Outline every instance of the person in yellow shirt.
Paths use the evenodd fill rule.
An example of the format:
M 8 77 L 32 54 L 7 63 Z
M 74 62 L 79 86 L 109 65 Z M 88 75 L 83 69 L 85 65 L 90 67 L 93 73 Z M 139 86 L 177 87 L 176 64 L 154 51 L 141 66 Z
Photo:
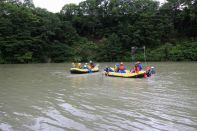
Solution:
M 76 69 L 77 68 L 81 69 L 82 67 L 81 63 L 77 63 Z
M 114 67 L 114 72 L 119 72 L 119 64 L 116 64 Z
M 76 64 L 74 63 L 72 63 L 72 68 L 76 68 Z

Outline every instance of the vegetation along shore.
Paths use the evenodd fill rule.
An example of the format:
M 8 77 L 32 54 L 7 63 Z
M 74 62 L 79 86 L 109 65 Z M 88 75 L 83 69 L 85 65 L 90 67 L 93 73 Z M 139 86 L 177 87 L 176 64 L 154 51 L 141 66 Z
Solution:
M 75 61 L 75 62 L 92 60 L 97 61 L 131 61 L 131 47 L 141 47 L 146 46 L 147 61 L 197 61 L 197 0 L 181 0 L 177 1 L 167 0 L 167 2 L 161 5 L 159 2 L 152 0 L 87 0 L 79 3 L 78 5 L 74 4 L 66 4 L 59 13 L 51 13 L 45 9 L 37 8 L 34 5 L 32 0 L 24 0 L 24 2 L 18 2 L 18 0 L 1 0 L 0 5 L 0 64 L 11 63 L 34 63 L 57 62 L 64 62 Z M 135 59 L 142 60 L 143 58 L 143 51 L 137 49 L 135 53 L 136 54 Z

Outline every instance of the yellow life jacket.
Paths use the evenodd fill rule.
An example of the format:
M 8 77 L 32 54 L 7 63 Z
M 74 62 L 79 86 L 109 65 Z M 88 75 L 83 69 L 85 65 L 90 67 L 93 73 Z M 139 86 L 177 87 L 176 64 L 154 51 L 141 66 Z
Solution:
M 74 63 L 72 63 L 72 67 L 75 68 L 76 68 L 76 64 Z
M 114 70 L 114 71 L 118 71 L 118 66 L 115 65 Z
M 76 68 L 80 68 L 81 70 L 82 67 L 80 63 L 77 63 Z

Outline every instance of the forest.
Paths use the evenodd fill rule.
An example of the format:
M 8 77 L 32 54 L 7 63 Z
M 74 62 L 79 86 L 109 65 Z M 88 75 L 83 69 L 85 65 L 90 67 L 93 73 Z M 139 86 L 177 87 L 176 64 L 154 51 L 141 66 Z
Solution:
M 143 60 L 143 52 L 140 48 L 144 46 L 146 47 L 146 56 L 148 61 L 197 61 L 197 0 L 167 0 L 167 2 L 161 5 L 160 3 L 154 0 L 88 0 L 81 2 L 78 4 L 65 4 L 59 13 L 52 13 L 44 9 L 35 7 L 32 0 L 0 0 L 0 64 L 25 63 L 36 63 L 59 62 L 83 62 L 91 60 L 99 62 L 131 61 L 131 55 L 135 55 L 135 60 Z M 131 53 L 131 48 L 134 47 L 139 48 L 135 52 Z

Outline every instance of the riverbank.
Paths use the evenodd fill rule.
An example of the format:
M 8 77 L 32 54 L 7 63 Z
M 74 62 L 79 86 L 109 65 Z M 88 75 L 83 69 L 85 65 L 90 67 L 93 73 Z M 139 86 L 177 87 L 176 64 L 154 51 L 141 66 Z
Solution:
M 146 54 L 147 61 L 197 61 L 197 42 L 187 42 L 186 40 L 186 42 L 171 44 L 173 43 L 167 43 L 162 45 L 162 46 L 155 48 L 151 49 L 147 49 Z M 143 53 L 143 52 L 136 54 L 136 60 L 144 60 Z
M 197 42 L 190 42 L 186 41 L 184 42 L 171 44 L 173 43 L 166 43 L 161 46 L 154 48 L 147 48 L 146 51 L 146 60 L 149 61 L 197 61 Z M 22 56 L 11 54 L 5 55 L 4 57 L 0 55 L 0 64 L 6 64 L 25 63 L 51 63 L 74 62 L 72 61 L 81 62 L 85 62 L 89 61 L 88 59 L 91 59 L 95 61 L 101 62 L 105 62 L 105 57 L 103 60 L 97 52 L 99 52 L 99 51 L 98 47 L 93 49 L 93 53 L 91 57 L 90 55 L 87 60 L 87 55 L 81 56 L 80 54 L 79 56 L 75 55 L 67 57 L 63 55 L 59 55 L 59 56 L 55 58 L 57 59 L 59 58 L 63 60 L 59 61 L 54 61 L 54 59 L 47 57 L 46 56 L 45 61 L 43 57 L 43 61 L 38 61 L 38 58 L 34 58 L 35 56 L 31 53 L 27 52 L 23 55 Z M 123 61 L 127 62 L 131 61 L 131 56 L 130 51 L 128 51 L 121 55 L 120 54 L 116 54 L 120 57 L 115 57 L 111 59 L 113 61 Z M 144 53 L 141 49 L 140 51 L 136 51 L 135 56 L 134 54 L 135 61 L 144 61 Z M 108 58 L 106 62 L 110 61 Z M 10 59 L 8 59 L 12 56 L 14 56 Z M 85 47 L 84 50 L 86 50 Z

